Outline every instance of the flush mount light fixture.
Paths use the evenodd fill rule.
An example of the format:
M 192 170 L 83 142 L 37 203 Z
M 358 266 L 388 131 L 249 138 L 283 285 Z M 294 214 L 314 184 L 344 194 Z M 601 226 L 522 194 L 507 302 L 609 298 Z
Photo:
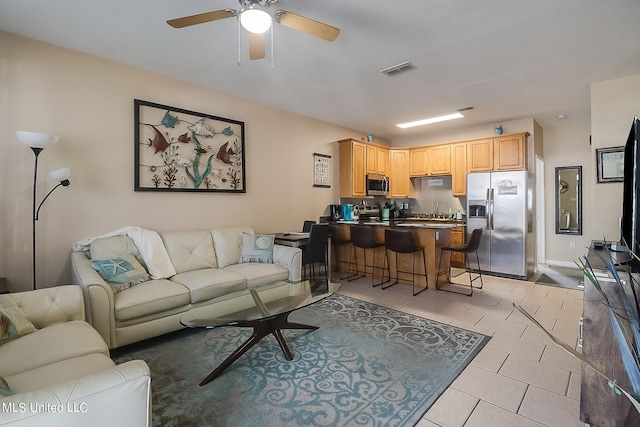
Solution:
M 262 6 L 258 0 L 250 0 L 238 13 L 238 19 L 241 25 L 249 32 L 257 34 L 262 34 L 271 28 L 273 20 L 271 15 L 267 11 L 262 8 Z
M 419 126 L 450 120 L 456 119 L 465 117 L 461 113 L 457 112 L 451 114 L 443 115 L 425 119 L 409 122 L 404 123 L 396 124 L 397 127 L 402 128 L 407 128 Z

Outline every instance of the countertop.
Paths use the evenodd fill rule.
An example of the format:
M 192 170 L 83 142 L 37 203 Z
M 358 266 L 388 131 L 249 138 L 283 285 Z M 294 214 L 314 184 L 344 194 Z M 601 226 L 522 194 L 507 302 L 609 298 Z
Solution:
M 354 224 L 375 226 L 398 227 L 428 228 L 443 229 L 448 229 L 467 226 L 466 225 L 465 221 L 461 221 L 445 219 L 421 218 L 401 218 L 393 220 L 385 221 L 370 220 L 348 221 L 341 220 L 334 222 L 337 224 Z

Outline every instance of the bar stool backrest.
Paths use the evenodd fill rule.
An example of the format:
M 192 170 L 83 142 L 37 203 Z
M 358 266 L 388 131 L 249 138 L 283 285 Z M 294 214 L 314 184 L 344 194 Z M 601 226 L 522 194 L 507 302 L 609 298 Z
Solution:
M 380 246 L 375 240 L 372 227 L 367 226 L 351 225 L 350 230 L 351 240 L 354 246 L 361 248 L 372 248 Z
M 472 253 L 477 251 L 480 245 L 481 239 L 483 232 L 483 228 L 477 228 L 472 231 L 472 235 L 463 251 L 461 252 L 468 253 Z
M 413 253 L 420 249 L 415 244 L 414 237 L 410 230 L 403 230 L 385 229 L 385 244 L 386 248 L 394 252 L 401 253 Z

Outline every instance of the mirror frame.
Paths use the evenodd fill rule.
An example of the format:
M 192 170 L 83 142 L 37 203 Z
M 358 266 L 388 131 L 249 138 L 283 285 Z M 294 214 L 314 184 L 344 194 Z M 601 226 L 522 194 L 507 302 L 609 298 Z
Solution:
M 555 229 L 556 234 L 582 235 L 582 215 L 583 217 L 582 208 L 582 166 L 567 166 L 563 167 L 555 167 Z M 562 186 L 561 183 L 565 183 L 561 179 L 560 173 L 566 170 L 575 170 L 577 177 L 575 185 L 576 185 L 577 199 L 577 230 L 565 230 L 560 228 L 560 219 L 561 215 L 560 210 L 560 190 Z M 571 186 L 573 182 L 568 185 Z

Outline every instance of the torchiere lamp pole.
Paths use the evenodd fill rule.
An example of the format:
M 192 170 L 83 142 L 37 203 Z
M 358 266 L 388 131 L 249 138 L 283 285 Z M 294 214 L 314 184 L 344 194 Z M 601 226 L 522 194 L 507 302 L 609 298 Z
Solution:
M 37 181 L 38 159 L 39 155 L 47 146 L 55 144 L 59 137 L 35 132 L 17 131 L 16 134 L 19 140 L 25 145 L 31 148 L 35 156 L 34 170 L 33 189 L 32 222 L 32 266 L 33 290 L 37 289 L 36 260 L 36 224 L 40 209 L 45 200 L 49 197 L 54 190 L 61 186 L 70 186 L 69 176 L 70 172 L 69 168 L 65 168 L 54 171 L 48 174 L 53 178 L 59 181 L 59 184 L 54 187 L 44 198 L 36 208 L 37 188 Z

